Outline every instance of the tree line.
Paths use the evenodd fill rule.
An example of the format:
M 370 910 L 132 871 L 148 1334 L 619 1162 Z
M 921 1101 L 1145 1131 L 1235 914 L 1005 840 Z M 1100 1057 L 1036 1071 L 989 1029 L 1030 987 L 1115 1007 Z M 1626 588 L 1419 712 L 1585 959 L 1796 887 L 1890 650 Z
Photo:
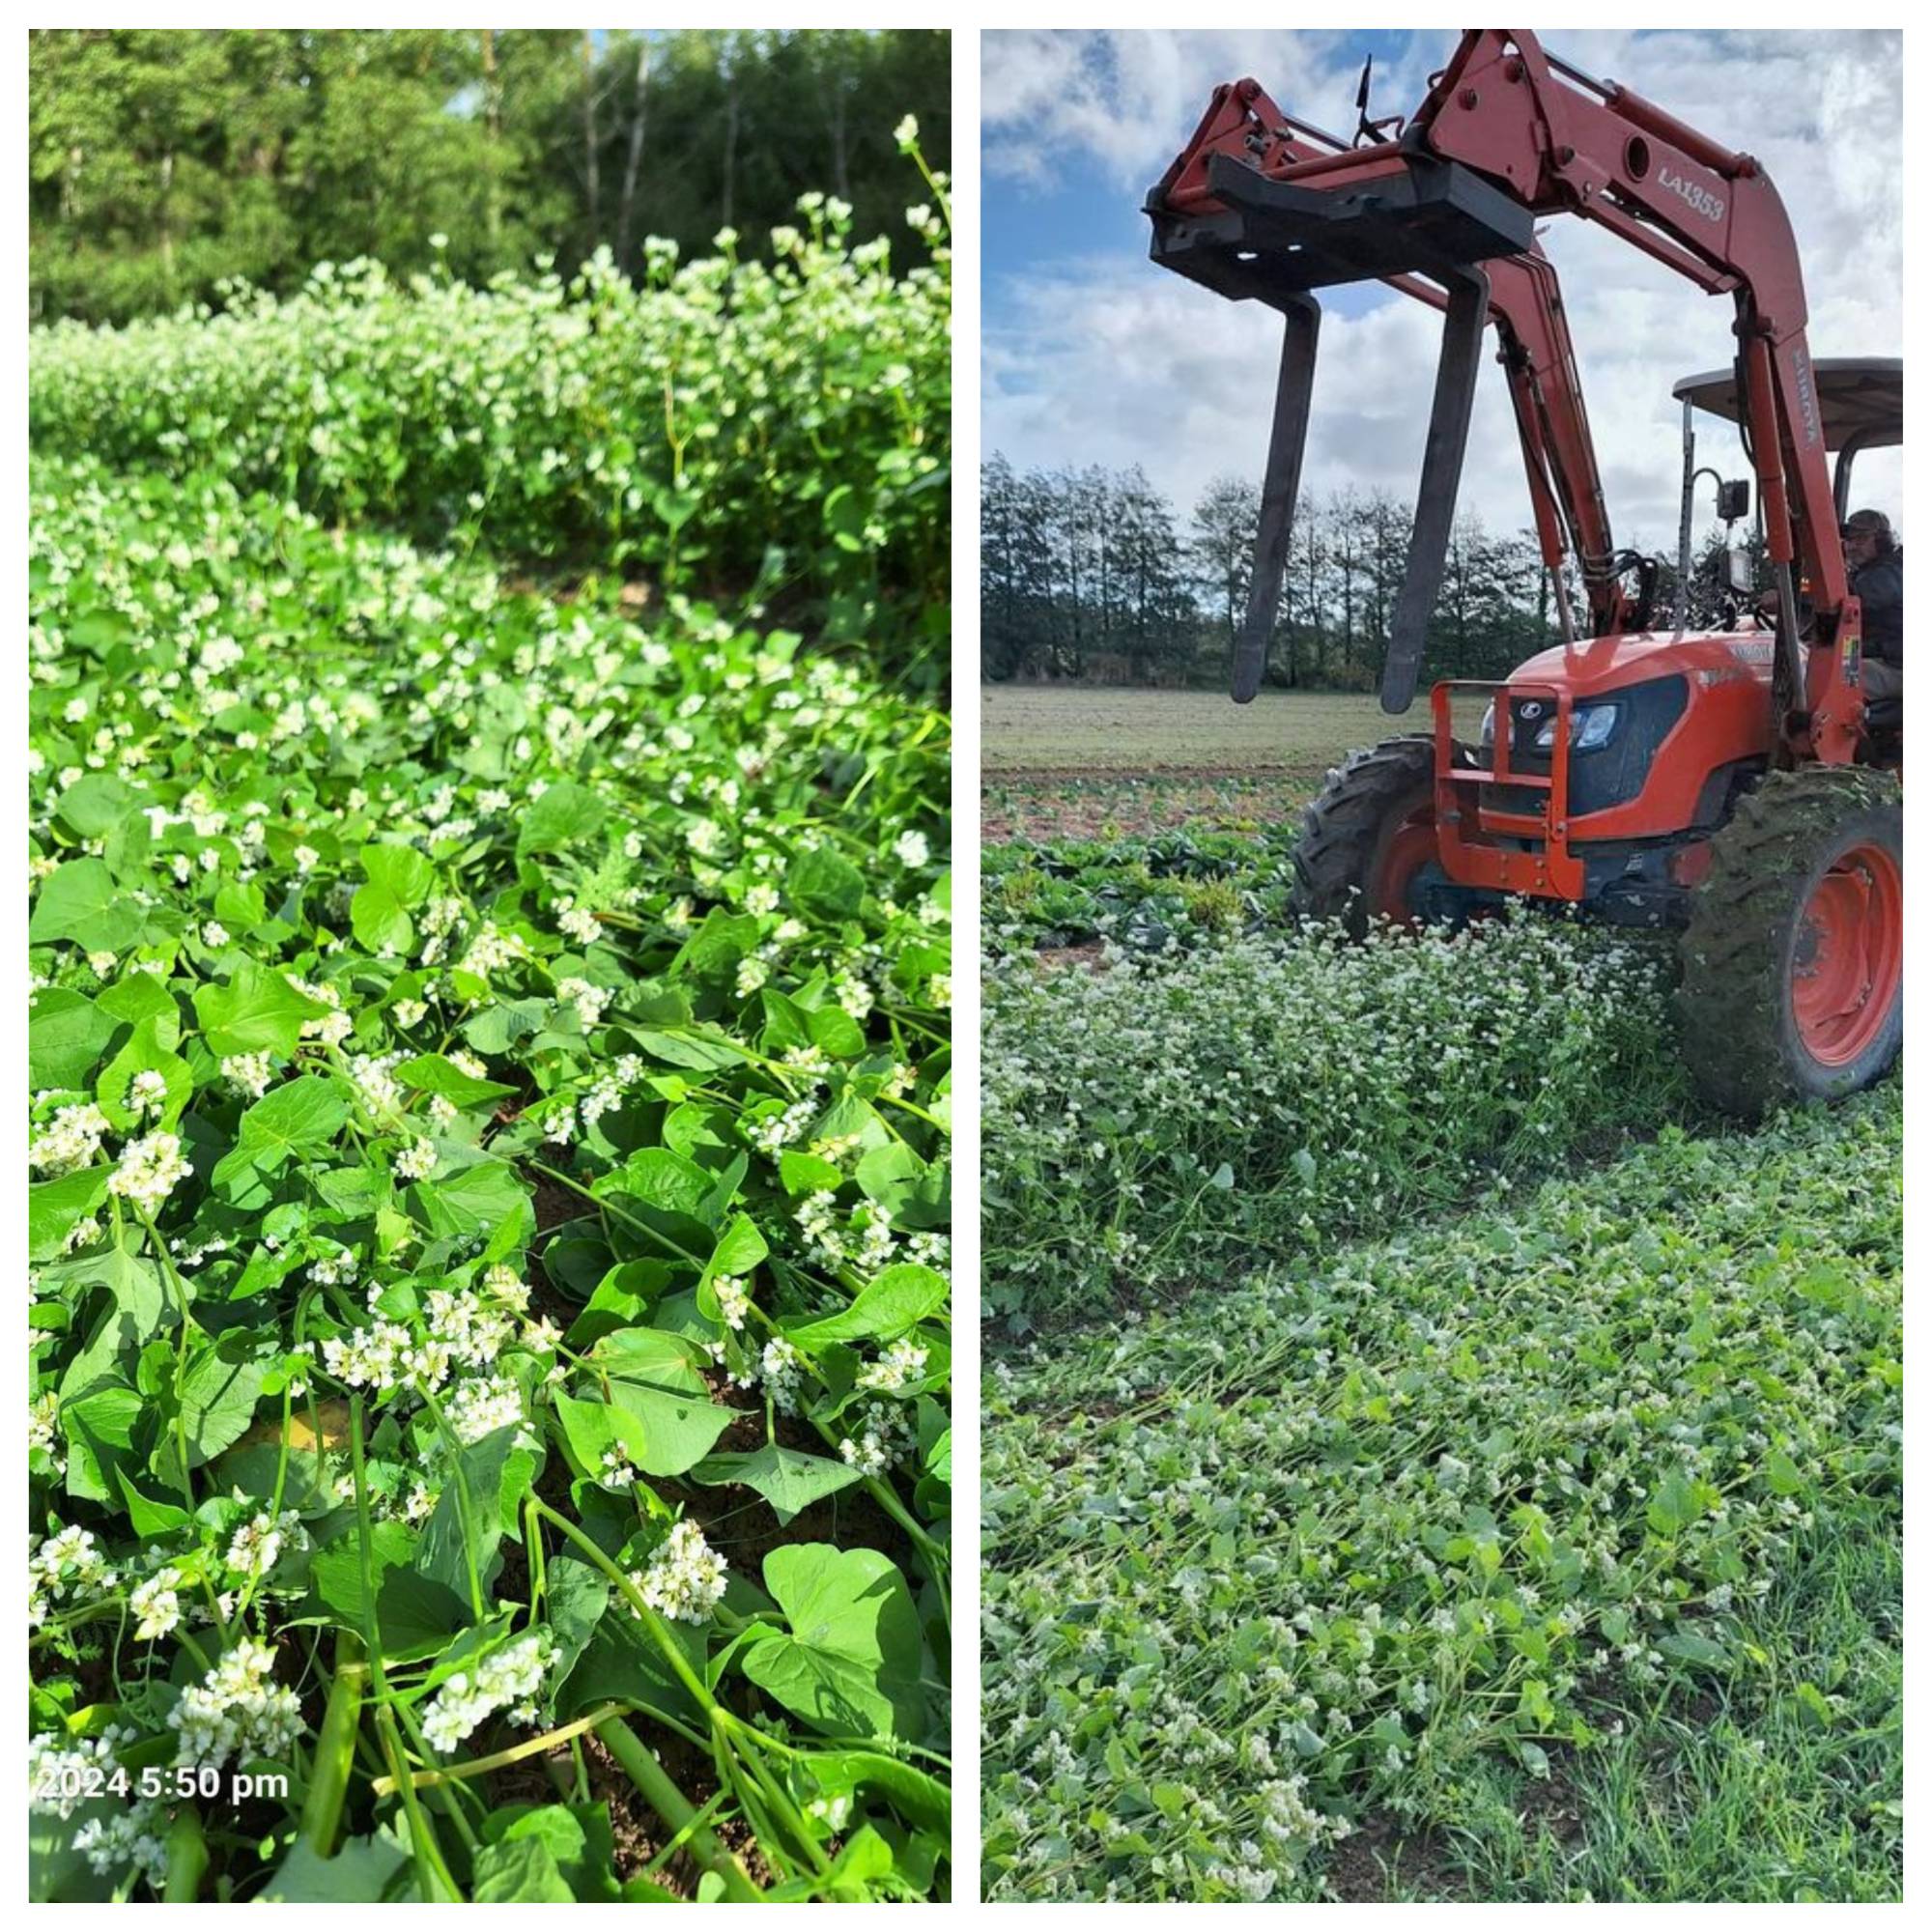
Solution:
M 605 245 L 628 273 L 639 270 L 645 236 L 670 238 L 690 256 L 729 227 L 755 252 L 771 227 L 795 221 L 798 196 L 818 190 L 851 204 L 856 235 L 904 234 L 904 210 L 926 192 L 894 139 L 901 116 L 915 115 L 928 163 L 949 166 L 950 37 L 939 31 L 219 30 L 35 30 L 29 35 L 30 318 L 110 322 L 213 299 L 231 277 L 285 293 L 317 263 L 373 256 L 400 274 L 440 265 L 477 283 L 549 254 L 569 270 Z
M 991 681 L 1045 679 L 1143 684 L 1219 683 L 1246 612 L 1260 503 L 1258 485 L 1228 477 L 1209 484 L 1184 523 L 1140 469 L 1021 469 L 996 452 L 981 470 L 981 673 Z M 1305 495 L 1297 506 L 1281 602 L 1268 655 L 1268 683 L 1283 689 L 1368 692 L 1379 684 L 1412 522 L 1412 506 L 1385 492 L 1350 490 Z M 1424 654 L 1423 680 L 1443 676 L 1499 677 L 1561 637 L 1554 592 L 1531 530 L 1492 533 L 1473 515 L 1457 519 Z M 1692 613 L 1700 621 L 1717 619 L 1715 574 L 1706 566 L 1722 538 L 1715 531 L 1703 539 L 1693 580 Z M 1666 563 L 1659 575 L 1659 621 L 1669 621 L 1677 578 Z M 1581 619 L 1581 588 L 1572 572 L 1567 589 Z

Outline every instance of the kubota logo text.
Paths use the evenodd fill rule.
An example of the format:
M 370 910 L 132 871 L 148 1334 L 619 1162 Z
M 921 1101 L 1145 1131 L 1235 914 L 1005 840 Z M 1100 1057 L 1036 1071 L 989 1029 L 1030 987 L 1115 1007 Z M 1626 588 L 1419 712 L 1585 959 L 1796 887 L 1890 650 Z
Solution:
M 1791 353 L 1791 361 L 1800 415 L 1806 445 L 1817 443 L 1820 428 L 1817 400 L 1808 357 L 1801 348 L 1794 347 Z
M 1697 213 L 1714 222 L 1722 221 L 1727 203 L 1702 186 L 1665 168 L 1660 168 L 1657 176 L 1658 185 L 1676 195 Z

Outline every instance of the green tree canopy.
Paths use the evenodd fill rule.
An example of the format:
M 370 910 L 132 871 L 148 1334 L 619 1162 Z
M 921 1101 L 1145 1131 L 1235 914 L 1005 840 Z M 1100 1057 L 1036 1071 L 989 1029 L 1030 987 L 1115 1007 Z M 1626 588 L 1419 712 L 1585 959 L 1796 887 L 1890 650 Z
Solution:
M 820 189 L 852 203 L 859 236 L 902 231 L 904 207 L 921 193 L 893 139 L 900 116 L 917 116 L 927 159 L 948 165 L 951 46 L 945 33 L 846 31 L 606 33 L 583 30 L 38 30 L 30 35 L 30 281 L 32 317 L 116 321 L 218 297 L 230 277 L 286 292 L 316 263 L 375 256 L 399 274 L 427 268 L 439 252 L 456 274 L 478 282 L 547 254 L 571 267 L 604 245 L 634 273 L 647 234 L 699 252 L 727 225 L 755 250 L 769 228 L 792 219 L 799 194 Z

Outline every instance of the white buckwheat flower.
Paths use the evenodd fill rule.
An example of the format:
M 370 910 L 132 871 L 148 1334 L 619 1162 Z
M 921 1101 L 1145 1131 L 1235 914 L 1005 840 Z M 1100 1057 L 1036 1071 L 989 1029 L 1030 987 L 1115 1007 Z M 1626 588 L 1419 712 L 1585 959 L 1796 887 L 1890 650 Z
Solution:
M 164 1203 L 174 1186 L 189 1173 L 188 1163 L 182 1157 L 180 1139 L 173 1133 L 159 1132 L 129 1144 L 123 1151 L 119 1165 L 108 1179 L 108 1188 L 116 1195 L 128 1200 L 152 1214 Z
M 266 1092 L 272 1075 L 272 1060 L 268 1052 L 225 1056 L 220 1063 L 221 1073 L 237 1090 L 258 1099 Z
M 506 1706 L 515 1721 L 529 1722 L 535 1718 L 534 1701 L 558 1655 L 553 1633 L 542 1627 L 529 1631 L 473 1665 L 455 1672 L 443 1682 L 422 1717 L 424 1736 L 434 1748 L 446 1754 L 463 1742 L 487 1719 Z
M 910 1457 L 917 1445 L 916 1429 L 905 1406 L 876 1399 L 866 1404 L 852 1424 L 853 1434 L 842 1438 L 838 1446 L 842 1460 L 864 1476 L 878 1477 Z
M 178 1627 L 181 1617 L 179 1587 L 183 1579 L 179 1571 L 171 1566 L 164 1566 L 130 1591 L 129 1605 L 137 1620 L 134 1635 L 137 1641 L 153 1641 L 169 1634 Z
M 725 1592 L 726 1562 L 708 1546 L 698 1525 L 687 1520 L 677 1522 L 642 1572 L 632 1573 L 631 1578 L 646 1605 L 670 1619 L 696 1624 L 706 1621 Z
M 275 1566 L 287 1542 L 297 1538 L 298 1547 L 306 1541 L 298 1512 L 291 1510 L 272 1516 L 266 1512 L 257 1515 L 238 1531 L 231 1542 L 226 1558 L 229 1567 L 248 1577 L 263 1577 Z
M 445 1399 L 445 1413 L 452 1429 L 463 1443 L 473 1443 L 502 1428 L 523 1424 L 526 1420 L 521 1391 L 513 1376 L 503 1375 L 471 1378 L 455 1385 Z
M 856 1384 L 864 1388 L 882 1391 L 895 1391 L 923 1377 L 929 1351 L 906 1337 L 892 1345 L 880 1359 L 860 1372 Z
M 129 1084 L 128 1102 L 130 1110 L 144 1115 L 151 1112 L 158 1113 L 165 1107 L 167 1099 L 167 1085 L 165 1076 L 153 1068 L 137 1072 Z
M 759 1360 L 759 1374 L 768 1395 L 778 1410 L 789 1413 L 796 1408 L 803 1366 L 802 1359 L 793 1345 L 783 1337 L 776 1337 L 765 1345 Z
M 407 1147 L 397 1151 L 392 1157 L 392 1168 L 397 1176 L 408 1180 L 422 1180 L 433 1173 L 438 1163 L 438 1153 L 433 1142 L 419 1138 Z
M 176 1763 L 217 1769 L 232 1757 L 241 1762 L 253 1757 L 281 1758 L 303 1730 L 296 1691 L 273 1681 L 274 1653 L 268 1643 L 244 1636 L 198 1682 L 185 1689 L 169 1719 L 179 1738 Z
M 601 927 L 596 914 L 589 909 L 577 905 L 574 900 L 566 897 L 556 901 L 555 908 L 558 926 L 565 934 L 586 946 L 595 942 L 600 937 Z
M 96 1164 L 103 1138 L 111 1131 L 111 1124 L 98 1106 L 90 1102 L 59 1108 L 52 1121 L 37 1132 L 28 1151 L 28 1165 L 51 1179 Z

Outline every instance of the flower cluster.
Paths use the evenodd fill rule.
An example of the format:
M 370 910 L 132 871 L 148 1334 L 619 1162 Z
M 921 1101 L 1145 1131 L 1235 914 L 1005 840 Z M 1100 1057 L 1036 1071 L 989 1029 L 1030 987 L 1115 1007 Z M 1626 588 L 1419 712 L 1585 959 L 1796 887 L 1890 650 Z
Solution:
M 855 1415 L 847 1418 L 838 1445 L 840 1458 L 866 1477 L 878 1477 L 909 1459 L 917 1446 L 917 1429 L 905 1405 L 874 1400 L 865 1404 Z
M 152 1641 L 171 1634 L 181 1623 L 180 1592 L 184 1579 L 181 1570 L 171 1565 L 163 1565 L 130 1590 L 128 1605 L 136 1620 L 135 1636 L 136 1641 Z
M 29 1623 L 36 1628 L 44 1623 L 53 1605 L 99 1594 L 113 1587 L 117 1576 L 91 1529 L 70 1524 L 37 1544 L 28 1557 Z
M 94 1165 L 99 1156 L 102 1143 L 112 1130 L 111 1123 L 96 1104 L 86 1103 L 61 1105 L 48 1122 L 34 1130 L 28 1150 L 28 1164 L 46 1179 L 54 1179 Z
M 124 1726 L 110 1725 L 100 1731 L 82 1735 L 37 1734 L 30 1739 L 28 1761 L 29 1808 L 34 1814 L 69 1819 L 86 1802 L 97 1781 L 113 1774 L 121 1748 L 138 1740 L 138 1733 Z
M 412 1321 L 380 1314 L 384 1292 L 379 1285 L 367 1293 L 373 1321 L 343 1335 L 325 1338 L 321 1348 L 323 1366 L 331 1377 L 351 1387 L 441 1389 L 463 1370 L 491 1370 L 506 1349 L 530 1339 L 537 1325 L 524 1320 L 529 1293 L 512 1269 L 488 1270 L 480 1284 L 467 1289 L 431 1289 L 423 1298 L 421 1314 Z M 465 1379 L 462 1400 L 467 1406 L 501 1405 L 501 1377 Z
M 897 1391 L 923 1376 L 929 1350 L 907 1336 L 891 1344 L 882 1356 L 859 1371 L 856 1385 L 864 1389 L 889 1393 Z
M 507 1709 L 515 1722 L 529 1722 L 535 1715 L 534 1702 L 557 1658 L 556 1639 L 547 1627 L 536 1627 L 477 1662 L 445 1677 L 422 1716 L 423 1733 L 433 1748 L 447 1754 L 496 1712 Z
M 72 1836 L 73 1847 L 83 1854 L 91 1870 L 101 1876 L 115 1876 L 132 1867 L 153 1886 L 158 1887 L 164 1878 L 167 1861 L 166 1846 L 167 1815 L 158 1799 L 136 1800 L 105 1814 L 84 1821 Z
M 258 1579 L 267 1577 L 280 1559 L 285 1548 L 301 1548 L 307 1543 L 298 1513 L 290 1509 L 274 1516 L 267 1512 L 258 1513 L 236 1532 L 227 1549 L 227 1566 L 246 1577 Z
M 631 1580 L 645 1604 L 666 1617 L 694 1624 L 705 1622 L 724 1596 L 726 1584 L 726 1564 L 710 1547 L 698 1525 L 688 1520 L 680 1520 L 653 1553 L 643 1571 L 631 1573 Z
M 275 1655 L 270 1644 L 244 1635 L 226 1651 L 201 1681 L 185 1688 L 175 1705 L 170 1721 L 178 1735 L 177 1763 L 209 1767 L 259 1757 L 281 1758 L 303 1731 L 298 1693 L 274 1681 Z
M 138 1208 L 151 1215 L 160 1208 L 176 1185 L 190 1172 L 178 1136 L 170 1132 L 159 1132 L 130 1143 L 123 1151 L 119 1164 L 107 1181 L 109 1191 L 131 1202 Z

